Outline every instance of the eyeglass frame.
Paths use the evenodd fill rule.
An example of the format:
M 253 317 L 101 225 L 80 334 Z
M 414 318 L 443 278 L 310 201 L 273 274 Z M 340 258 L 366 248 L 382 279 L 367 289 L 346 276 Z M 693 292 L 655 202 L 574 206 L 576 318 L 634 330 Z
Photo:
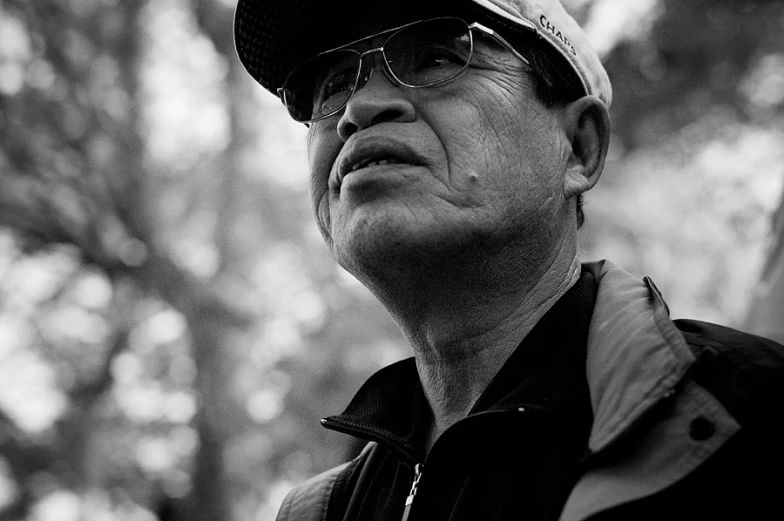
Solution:
M 366 56 L 376 53 L 381 53 L 384 73 L 394 84 L 414 89 L 429 88 L 451 82 L 463 74 L 469 67 L 474 55 L 474 40 L 472 31 L 475 29 L 494 39 L 529 67 L 533 68 L 529 60 L 525 57 L 510 43 L 495 31 L 478 22 L 469 23 L 458 17 L 445 16 L 415 21 L 404 25 L 377 33 L 322 52 L 303 62 L 292 70 L 287 76 L 282 87 L 278 88 L 276 92 L 292 118 L 296 121 L 307 125 L 333 116 L 343 110 L 356 92 L 361 77 L 363 60 Z M 419 24 L 442 19 L 450 19 L 459 20 L 466 25 L 470 41 L 469 56 L 464 67 L 454 76 L 423 85 L 411 85 L 401 81 L 389 66 L 388 59 L 384 51 L 384 47 L 391 38 L 409 27 Z M 343 104 L 338 108 L 329 113 L 313 119 L 299 121 L 293 117 L 285 96 L 285 87 L 289 78 L 300 66 L 329 53 L 343 50 L 354 51 L 358 56 L 358 65 L 355 79 L 350 93 Z M 360 52 L 350 48 L 351 46 L 386 35 L 388 34 L 381 46 Z M 368 81 L 375 68 L 375 64 L 368 73 Z

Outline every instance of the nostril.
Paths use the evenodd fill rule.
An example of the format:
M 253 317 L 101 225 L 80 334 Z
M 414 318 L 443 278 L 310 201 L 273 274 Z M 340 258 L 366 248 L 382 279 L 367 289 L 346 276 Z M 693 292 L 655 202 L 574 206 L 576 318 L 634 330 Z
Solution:
M 347 141 L 350 137 L 358 131 L 358 126 L 352 122 L 346 121 L 342 118 L 338 125 L 337 130 L 338 134 L 340 138 L 343 142 Z
M 389 109 L 379 111 L 371 116 L 368 121 L 362 120 L 361 125 L 355 122 L 350 118 L 343 117 L 338 125 L 338 133 L 340 137 L 344 142 L 361 128 L 367 128 L 381 123 L 399 121 L 403 120 L 405 116 L 405 112 L 395 108 L 387 108 Z

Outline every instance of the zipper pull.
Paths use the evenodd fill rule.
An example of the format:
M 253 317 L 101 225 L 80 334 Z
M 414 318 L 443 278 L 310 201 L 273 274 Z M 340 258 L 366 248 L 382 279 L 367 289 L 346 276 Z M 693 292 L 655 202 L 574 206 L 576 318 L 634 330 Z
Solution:
M 417 492 L 418 486 L 422 476 L 423 464 L 416 464 L 414 468 L 414 477 L 412 485 L 408 496 L 406 499 L 404 511 L 402 521 L 408 521 L 412 505 Z

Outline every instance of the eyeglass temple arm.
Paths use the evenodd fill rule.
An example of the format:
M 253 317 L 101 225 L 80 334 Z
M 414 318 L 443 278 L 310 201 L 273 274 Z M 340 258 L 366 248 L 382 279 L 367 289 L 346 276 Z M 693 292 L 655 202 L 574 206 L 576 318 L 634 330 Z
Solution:
M 475 22 L 469 25 L 469 29 L 477 29 L 480 31 L 493 38 L 501 44 L 527 65 L 530 67 L 531 65 L 529 60 L 521 55 L 510 43 L 495 31 L 477 22 Z

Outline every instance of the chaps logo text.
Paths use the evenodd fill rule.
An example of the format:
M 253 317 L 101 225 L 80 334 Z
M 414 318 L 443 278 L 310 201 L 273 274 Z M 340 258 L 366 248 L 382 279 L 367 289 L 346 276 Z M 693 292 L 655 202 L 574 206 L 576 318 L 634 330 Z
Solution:
M 576 56 L 577 54 L 575 49 L 571 42 L 548 20 L 544 14 L 540 18 L 540 23 L 545 30 L 553 34 L 557 38 L 566 46 L 567 46 L 571 53 Z

